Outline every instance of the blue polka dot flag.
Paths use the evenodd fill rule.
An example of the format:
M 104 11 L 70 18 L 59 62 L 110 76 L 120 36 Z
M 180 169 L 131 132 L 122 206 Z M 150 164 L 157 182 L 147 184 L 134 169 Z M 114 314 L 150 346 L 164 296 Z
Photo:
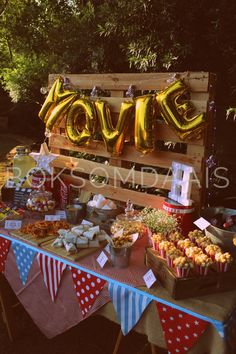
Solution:
M 19 272 L 23 285 L 25 285 L 27 281 L 29 272 L 31 268 L 34 258 L 37 253 L 37 252 L 23 245 L 16 242 L 12 242 L 12 246 L 15 256 L 17 265 Z
M 149 304 L 153 300 L 145 296 L 134 291 L 131 291 L 117 284 L 109 283 L 109 290 L 110 296 L 119 320 L 123 334 L 126 335 L 137 323 L 141 317 L 143 313 Z

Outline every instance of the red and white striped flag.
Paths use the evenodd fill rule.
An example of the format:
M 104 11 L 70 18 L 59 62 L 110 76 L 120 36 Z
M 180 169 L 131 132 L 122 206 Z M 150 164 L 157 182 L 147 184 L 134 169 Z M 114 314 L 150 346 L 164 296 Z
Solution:
M 43 254 L 39 253 L 37 257 L 38 262 L 44 279 L 44 281 L 47 287 L 53 302 L 55 302 L 56 297 L 61 280 L 63 273 L 66 269 L 67 265 L 62 262 L 56 260 Z

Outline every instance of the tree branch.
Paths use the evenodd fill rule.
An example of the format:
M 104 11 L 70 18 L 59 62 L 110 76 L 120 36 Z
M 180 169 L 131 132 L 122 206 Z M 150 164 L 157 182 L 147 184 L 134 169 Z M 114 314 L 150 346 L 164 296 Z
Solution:
M 0 16 L 2 16 L 6 9 L 9 2 L 9 0 L 5 0 L 5 4 L 4 2 L 2 10 L 0 10 Z

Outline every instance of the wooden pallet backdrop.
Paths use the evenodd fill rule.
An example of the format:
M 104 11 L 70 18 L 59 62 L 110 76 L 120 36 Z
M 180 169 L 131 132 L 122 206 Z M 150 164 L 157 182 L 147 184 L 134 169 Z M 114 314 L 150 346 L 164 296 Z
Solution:
M 54 167 L 71 169 L 78 167 L 83 170 L 82 179 L 63 175 L 75 185 L 83 185 L 83 190 L 89 190 L 93 193 L 101 193 L 106 197 L 125 202 L 129 198 L 136 204 L 143 206 L 148 205 L 155 207 L 161 207 L 164 197 L 128 189 L 127 183 L 132 183 L 153 186 L 157 189 L 170 190 L 171 176 L 167 180 L 166 171 L 160 173 L 157 182 L 154 173 L 136 171 L 130 172 L 131 165 L 140 164 L 156 168 L 169 169 L 173 160 L 179 162 L 193 165 L 196 173 L 201 183 L 201 189 L 196 182 L 193 186 L 192 198 L 198 206 L 205 204 L 205 172 L 204 163 L 208 153 L 212 133 L 212 112 L 209 104 L 214 98 L 215 75 L 204 72 L 187 72 L 178 74 L 191 89 L 191 99 L 196 108 L 196 113 L 207 112 L 207 122 L 202 139 L 186 142 L 185 152 L 167 151 L 156 150 L 145 156 L 138 152 L 133 145 L 125 144 L 123 154 L 118 157 L 113 157 L 107 152 L 103 141 L 92 141 L 90 145 L 83 147 L 76 146 L 69 141 L 65 134 L 65 119 L 63 119 L 59 127 L 53 129 L 49 142 L 52 152 L 60 154 L 59 158 L 54 161 Z M 136 90 L 162 90 L 168 86 L 168 81 L 175 73 L 123 74 L 65 74 L 72 86 L 83 90 L 92 90 L 94 86 L 110 92 L 110 97 L 103 97 L 110 104 L 113 120 L 117 117 L 121 103 L 124 99 L 126 91 L 131 84 L 135 86 Z M 182 142 L 172 129 L 161 120 L 156 123 L 156 139 L 160 141 L 178 143 Z M 91 154 L 106 158 L 107 164 L 75 157 L 67 156 L 71 151 Z M 109 178 L 109 183 L 94 185 L 89 178 L 89 173 L 95 169 L 97 175 Z M 66 76 L 52 73 L 49 77 L 49 87 L 60 76 Z

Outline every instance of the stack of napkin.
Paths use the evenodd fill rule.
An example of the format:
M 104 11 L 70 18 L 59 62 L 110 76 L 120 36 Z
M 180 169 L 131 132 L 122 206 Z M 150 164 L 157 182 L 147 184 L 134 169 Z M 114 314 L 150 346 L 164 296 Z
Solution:
M 88 202 L 88 206 L 104 210 L 108 210 L 117 209 L 117 207 L 115 203 L 111 200 L 110 199 L 106 199 L 103 195 L 99 194 L 94 196 L 92 200 Z

